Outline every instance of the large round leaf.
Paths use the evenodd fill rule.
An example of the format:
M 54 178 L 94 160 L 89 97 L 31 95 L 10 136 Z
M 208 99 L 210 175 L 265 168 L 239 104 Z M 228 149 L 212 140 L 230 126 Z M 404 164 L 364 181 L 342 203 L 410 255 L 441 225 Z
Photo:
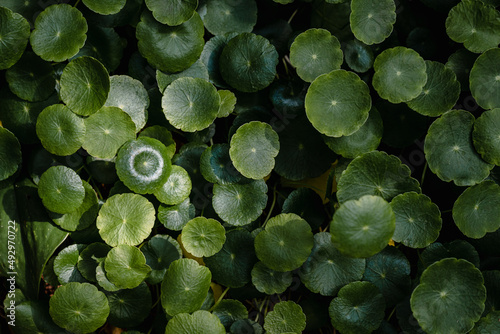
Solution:
M 374 64 L 375 73 L 372 82 L 374 88 L 381 97 L 393 103 L 407 102 L 419 96 L 427 80 L 426 67 L 425 61 L 417 52 L 412 49 L 399 46 L 397 47 L 385 50 L 376 57 Z
M 495 109 L 483 112 L 479 118 L 475 121 L 472 135 L 474 146 L 478 153 L 481 155 L 482 159 L 490 163 L 500 166 L 500 107 Z
M 84 120 L 70 111 L 72 110 L 61 104 L 55 104 L 44 109 L 38 116 L 36 126 L 36 133 L 44 148 L 51 153 L 62 156 L 70 155 L 76 152 L 83 144 L 86 132 L 86 128 Z
M 196 9 L 198 5 L 198 0 L 169 0 L 165 1 L 159 0 L 146 0 L 146 5 L 151 11 L 156 20 L 164 24 L 171 26 L 176 26 L 181 24 L 191 18 Z
M 274 270 L 282 272 L 291 271 L 301 266 L 308 258 L 314 245 L 313 235 L 309 224 L 299 216 L 295 214 L 281 214 L 270 219 L 265 226 L 265 230 L 259 233 L 255 239 L 255 247 L 257 256 L 265 265 Z
M 494 7 L 486 4 L 482 1 L 476 0 L 463 0 L 451 9 L 446 20 L 446 31 L 449 37 L 454 41 L 460 43 L 464 43 L 464 46 L 469 50 L 476 53 L 480 53 L 497 46 L 500 42 L 500 15 Z
M 181 313 L 190 313 L 200 309 L 207 294 L 209 289 L 212 276 L 209 269 L 198 264 L 195 260 L 183 258 L 172 262 L 166 274 L 161 286 L 161 302 L 167 314 L 174 316 Z
M 105 67 L 97 60 L 91 57 L 86 56 L 82 56 L 71 61 L 64 69 L 60 79 L 60 92 L 61 100 L 75 113 L 82 116 L 88 116 L 96 112 L 103 106 L 107 99 L 110 87 L 110 81 L 108 73 Z
M 64 166 L 53 166 L 45 171 L 40 178 L 38 185 L 38 193 L 45 207 L 51 211 L 62 214 L 69 213 L 78 209 L 82 204 L 85 197 L 85 190 L 81 178 L 71 169 Z
M 170 236 L 157 234 L 149 240 L 146 244 L 141 247 L 141 250 L 146 258 L 146 264 L 150 266 L 152 270 L 146 280 L 149 284 L 158 284 L 163 280 L 168 268 L 172 262 L 181 258 L 182 256 L 182 251 L 178 242 Z
M 21 57 L 26 47 L 30 33 L 30 27 L 28 21 L 19 14 L 13 12 L 9 9 L 4 7 L 0 7 L 0 18 L 1 22 L 0 31 L 0 69 L 7 69 L 16 63 Z
M 226 332 L 224 327 L 217 316 L 209 312 L 203 310 L 199 310 L 191 314 L 181 313 L 176 315 L 168 322 L 165 330 L 165 334 L 203 334 L 207 333 L 216 334 L 225 334 Z
M 166 118 L 173 126 L 187 132 L 192 132 L 202 130 L 208 127 L 217 117 L 220 104 L 220 98 L 215 87 L 204 79 L 185 77 L 176 80 L 165 89 L 162 101 L 162 107 Z
M 115 14 L 119 12 L 126 4 L 126 0 L 104 0 L 106 1 L 98 0 L 83 0 L 83 3 L 90 9 L 95 12 L 99 14 L 106 15 Z
M 146 263 L 145 257 L 139 249 L 135 247 L 127 245 L 119 245 L 109 251 L 104 262 L 105 273 L 110 282 L 120 289 L 132 289 L 140 285 L 141 283 L 151 271 L 151 268 Z
M 195 208 L 193 204 L 191 204 L 189 198 L 188 198 L 181 203 L 177 205 L 171 206 L 160 205 L 158 212 L 158 220 L 168 229 L 176 231 L 180 231 L 187 223 L 187 222 L 195 217 Z
M 156 21 L 152 14 L 148 11 L 144 11 L 141 17 L 141 21 L 137 24 L 136 33 L 139 51 L 148 61 L 154 67 L 165 72 L 178 72 L 186 69 L 192 65 L 199 57 L 203 49 L 204 41 L 203 37 L 204 33 L 203 23 L 199 15 L 195 11 L 190 19 L 177 26 L 168 26 Z
M 57 276 L 59 283 L 63 285 L 72 282 L 78 282 L 82 283 L 87 281 L 82 275 L 78 269 L 77 265 L 79 261 L 81 252 L 87 247 L 83 244 L 73 244 L 60 251 L 54 260 L 54 264 L 53 266 L 54 272 Z
M 371 106 L 371 100 L 368 87 L 355 73 L 342 70 L 336 70 L 326 74 L 322 75 L 315 79 L 308 89 L 305 100 L 306 113 L 309 120 L 312 124 L 319 132 L 332 137 L 338 137 L 351 134 L 355 132 L 366 122 Z
M 314 235 L 314 246 L 307 260 L 302 266 L 298 272 L 301 280 L 308 289 L 315 293 L 318 293 L 324 296 L 332 296 L 336 295 L 340 288 L 347 284 L 361 279 L 365 270 L 365 259 L 354 258 L 346 256 L 336 249 L 333 244 L 331 234 L 327 232 L 320 232 Z
M 425 195 L 412 192 L 408 192 L 397 196 L 391 201 L 391 205 L 396 217 L 396 226 L 394 234 L 392 238 L 395 242 L 400 242 L 406 246 L 414 248 L 421 248 L 426 247 L 437 239 L 442 225 L 441 213 L 437 205 L 431 202 L 431 199 Z
M 279 137 L 269 124 L 255 121 L 241 125 L 231 139 L 229 153 L 231 160 L 236 168 L 243 176 L 257 180 L 265 177 L 273 170 L 275 162 L 274 159 L 278 154 L 280 146 Z
M 141 82 L 128 76 L 122 75 L 115 75 L 110 77 L 110 90 L 106 101 L 104 105 L 109 106 L 118 107 L 129 115 L 135 124 L 135 132 L 139 132 L 146 124 L 148 117 L 147 109 L 150 102 L 148 94 L 146 90 Z
M 335 247 L 345 254 L 354 257 L 369 257 L 379 252 L 386 247 L 393 235 L 395 228 L 395 216 L 390 205 L 382 197 L 369 195 L 365 195 L 358 200 L 350 200 L 343 203 L 335 213 L 330 227 L 333 243 Z
M 494 232 L 500 228 L 500 186 L 493 181 L 487 180 L 466 189 L 454 203 L 452 212 L 455 223 L 462 233 L 471 238 L 479 239 L 487 234 L 485 233 Z
M 85 42 L 88 28 L 87 22 L 79 10 L 67 4 L 55 4 L 48 7 L 42 12 L 37 17 L 34 24 L 35 28 L 31 34 L 30 41 L 33 51 L 43 59 L 49 61 L 62 62 L 76 55 Z
M 206 13 L 203 18 L 204 24 L 208 31 L 214 35 L 220 35 L 231 32 L 236 32 L 240 33 L 245 32 L 251 32 L 257 21 L 257 5 L 255 0 L 238 1 L 226 0 L 208 0 L 206 3 Z
M 242 226 L 250 223 L 258 218 L 267 204 L 267 184 L 262 180 L 257 180 L 244 184 L 224 185 L 214 184 L 212 203 L 215 211 L 223 221 L 235 226 Z
M 393 25 L 396 21 L 396 5 L 393 0 L 381 0 L 377 1 L 363 0 L 353 0 L 351 3 L 350 26 L 355 37 L 359 40 L 368 45 L 381 43 L 393 32 Z
M 423 330 L 429 333 L 466 333 L 472 329 L 475 322 L 479 320 L 485 307 L 486 291 L 481 273 L 473 264 L 465 260 L 453 258 L 446 258 L 431 265 L 424 271 L 420 279 L 420 283 L 413 292 L 411 298 L 411 307 L 414 316 Z
M 229 41 L 222 51 L 219 62 L 221 75 L 226 82 L 234 88 L 243 92 L 256 92 L 270 85 L 276 74 L 276 67 L 278 63 L 278 54 L 274 46 L 264 37 L 250 33 L 241 33 Z
M 338 39 L 325 29 L 309 29 L 296 37 L 290 48 L 290 61 L 296 68 L 297 73 L 301 79 L 307 82 L 312 82 L 319 76 L 330 72 L 339 69 L 343 61 L 343 54 Z
M 295 333 L 301 333 L 306 327 L 306 317 L 299 305 L 292 301 L 283 301 L 274 305 L 274 309 L 265 316 L 264 323 L 264 329 L 270 334 Z
M 491 109 L 500 107 L 500 98 L 497 93 L 500 88 L 500 64 L 496 61 L 500 55 L 500 48 L 495 48 L 487 51 L 480 55 L 476 60 L 471 70 L 469 79 L 471 92 L 478 105 L 486 109 Z
M 161 187 L 167 180 L 171 170 L 171 163 L 169 150 L 159 141 L 155 139 L 143 136 L 135 140 L 129 140 L 119 149 L 116 161 L 116 168 L 118 176 L 125 185 L 132 190 L 138 193 L 153 193 Z
M 257 290 L 268 295 L 279 294 L 283 293 L 292 283 L 292 272 L 279 272 L 269 268 L 264 263 L 259 261 L 254 266 L 251 273 L 252 277 L 252 283 Z
M 198 257 L 206 257 L 214 255 L 221 250 L 226 239 L 224 227 L 217 221 L 213 219 L 208 219 L 204 217 L 196 217 L 187 223 L 182 230 L 182 243 L 186 250 L 191 254 Z
M 426 159 L 429 167 L 441 180 L 448 182 L 453 180 L 456 185 L 463 186 L 468 186 L 476 184 L 486 178 L 489 174 L 493 166 L 484 161 L 475 150 L 472 140 L 472 130 L 475 119 L 471 113 L 463 110 L 453 110 L 444 114 L 432 123 L 428 130 L 425 140 L 424 150 Z
M 155 210 L 153 205 L 147 199 L 140 195 L 134 194 L 117 194 L 108 198 L 101 208 L 97 220 L 97 227 L 101 236 L 106 243 L 114 247 L 121 244 L 125 244 L 134 246 L 139 244 L 150 235 L 155 221 Z
M 131 139 L 135 139 L 135 125 L 130 116 L 117 107 L 102 107 L 99 111 L 91 115 L 85 119 L 86 132 L 82 147 L 91 155 L 103 159 L 109 159 L 114 157 L 121 146 L 127 141 Z
M 110 313 L 108 318 L 108 322 L 113 325 L 123 327 L 133 327 L 139 325 L 150 313 L 152 305 L 152 299 L 151 292 L 148 286 L 144 282 L 135 288 L 131 289 L 124 289 L 114 292 L 106 292 L 106 294 L 110 308 Z
M 329 309 L 332 325 L 343 334 L 368 334 L 378 328 L 384 317 L 385 302 L 377 287 L 369 282 L 353 282 L 340 289 L 337 297 L 332 300 Z
M 445 67 L 442 63 L 433 61 L 426 61 L 427 75 L 427 81 L 420 95 L 416 98 L 408 102 L 409 107 L 423 115 L 427 116 L 436 117 L 449 110 L 456 104 L 460 94 L 460 85 L 453 71 Z
M 50 307 L 49 310 L 50 315 L 57 325 L 64 328 L 73 333 L 81 334 L 88 333 L 95 331 L 105 323 L 110 311 L 108 301 L 104 293 L 100 291 L 94 286 L 90 284 L 73 282 L 57 288 L 49 302 Z
M 8 130 L 0 126 L 0 181 L 2 181 L 14 174 L 17 170 L 22 161 L 22 157 L 21 146 L 18 140 L 14 134 Z
M 342 174 L 342 176 L 338 183 L 337 197 L 340 203 L 350 200 L 357 199 L 364 195 L 373 195 L 382 196 L 386 201 L 390 201 L 399 194 L 410 191 L 421 192 L 418 181 L 410 177 L 410 169 L 400 161 L 397 157 L 389 155 L 386 152 L 374 151 L 362 155 L 353 160 Z

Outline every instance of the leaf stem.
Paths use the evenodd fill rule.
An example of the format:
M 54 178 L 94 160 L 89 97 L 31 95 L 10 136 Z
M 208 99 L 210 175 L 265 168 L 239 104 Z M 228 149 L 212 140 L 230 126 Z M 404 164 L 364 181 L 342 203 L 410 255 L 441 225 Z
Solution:
M 276 203 L 277 196 L 276 195 L 276 183 L 273 188 L 273 200 L 270 209 L 266 218 L 264 222 L 261 227 L 264 228 L 270 218 L 271 215 L 274 209 L 274 207 Z
M 74 5 L 73 7 L 76 8 L 78 4 L 79 4 L 81 0 L 77 0 Z
M 226 288 L 220 296 L 216 302 L 208 311 L 211 312 L 215 309 L 222 300 L 227 293 L 229 289 L 229 287 L 226 287 Z
M 387 319 L 387 322 L 389 322 L 394 313 L 396 309 L 395 307 L 394 307 L 389 315 Z
M 428 166 L 428 162 L 426 160 L 424 167 L 421 178 L 420 185 L 421 187 L 424 181 L 425 177 L 425 176 Z

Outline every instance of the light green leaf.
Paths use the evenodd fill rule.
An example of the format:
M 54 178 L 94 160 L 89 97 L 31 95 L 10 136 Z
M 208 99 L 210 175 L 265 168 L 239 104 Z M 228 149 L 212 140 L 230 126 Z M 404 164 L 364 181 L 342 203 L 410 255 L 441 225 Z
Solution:
M 306 317 L 299 305 L 292 301 L 283 301 L 275 304 L 274 309 L 265 316 L 264 323 L 264 329 L 270 334 L 295 333 L 301 333 L 306 327 Z
M 38 186 L 38 193 L 45 207 L 50 210 L 57 213 L 64 214 L 72 212 L 78 209 L 82 204 L 85 197 L 85 190 L 82 179 L 71 169 L 64 166 L 53 166 L 45 171 L 40 178 Z
M 226 332 L 222 324 L 217 316 L 208 312 L 209 311 L 200 310 L 191 314 L 185 313 L 181 313 L 176 315 L 168 322 L 165 330 L 165 334 L 204 334 L 208 332 L 215 334 L 225 334 Z
M 82 251 L 87 247 L 83 244 L 72 244 L 59 252 L 54 261 L 54 265 L 53 269 L 58 278 L 58 281 L 63 285 L 67 284 L 71 282 L 78 282 L 83 283 L 87 280 L 82 276 L 77 267 Z
M 188 198 L 181 203 L 177 205 L 172 206 L 160 205 L 158 212 L 158 220 L 168 229 L 176 231 L 180 231 L 187 223 L 187 222 L 195 217 L 195 208 L 193 204 L 191 204 L 189 198 Z
M 155 197 L 161 202 L 165 204 L 172 205 L 180 204 L 186 199 L 188 198 L 192 188 L 191 180 L 186 170 L 179 166 L 173 165 L 170 174 L 167 180 L 164 185 L 154 192 Z
M 389 37 L 393 30 L 393 26 L 396 21 L 396 3 L 392 0 L 380 0 L 376 1 L 364 0 L 352 0 L 351 4 L 350 25 L 353 33 L 356 38 L 364 43 L 369 45 L 382 43 L 387 37 Z
M 142 252 L 138 248 L 123 244 L 111 249 L 108 253 L 104 263 L 106 275 L 110 282 L 120 289 L 133 289 L 140 285 L 151 271 L 151 268 L 146 264 L 146 260 Z
M 198 257 L 206 257 L 214 255 L 222 249 L 226 239 L 224 227 L 217 221 L 213 219 L 208 219 L 204 217 L 196 217 L 188 222 L 184 227 L 182 231 L 182 243 L 187 252 Z

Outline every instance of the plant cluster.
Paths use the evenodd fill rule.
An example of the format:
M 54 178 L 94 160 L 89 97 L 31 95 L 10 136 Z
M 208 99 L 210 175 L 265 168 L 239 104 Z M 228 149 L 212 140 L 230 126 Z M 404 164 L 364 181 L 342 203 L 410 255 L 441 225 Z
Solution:
M 4 313 L 15 303 L 15 325 L 7 329 L 14 333 L 164 333 L 168 334 L 319 333 L 500 333 L 500 14 L 496 0 L 28 0 L 0 0 L 0 275 L 16 272 L 15 292 L 1 295 Z M 7 233 L 12 223 L 16 232 Z

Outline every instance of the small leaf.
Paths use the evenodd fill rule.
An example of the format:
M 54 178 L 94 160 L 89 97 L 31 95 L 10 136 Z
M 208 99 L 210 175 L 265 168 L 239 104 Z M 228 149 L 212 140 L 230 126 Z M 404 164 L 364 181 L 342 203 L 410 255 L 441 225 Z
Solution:
M 105 244 L 100 242 L 96 242 L 89 245 L 79 254 L 79 258 L 77 264 L 78 270 L 84 278 L 92 282 L 97 282 L 96 274 L 96 270 L 100 263 L 104 262 L 105 259 L 111 247 Z
M 248 319 L 248 312 L 246 306 L 242 304 L 242 302 L 235 300 L 228 299 L 224 299 L 213 309 L 213 313 L 217 316 L 226 329 L 229 329 L 234 322 L 240 319 Z
M 252 283 L 257 290 L 268 295 L 279 294 L 283 293 L 292 283 L 292 275 L 291 271 L 283 272 L 276 271 L 267 267 L 264 263 L 259 261 L 254 266 L 251 273 L 252 277 Z
M 189 198 L 188 198 L 181 203 L 177 205 L 172 206 L 160 205 L 158 212 L 158 218 L 161 223 L 168 229 L 176 231 L 180 231 L 187 223 L 187 222 L 195 217 L 195 208 L 193 204 L 191 204 Z
M 150 266 L 152 270 L 146 280 L 150 284 L 158 284 L 163 280 L 168 268 L 172 262 L 181 258 L 182 256 L 182 251 L 178 242 L 170 236 L 157 234 L 141 247 L 141 250 L 145 256 L 146 260 L 146 264 Z
M 196 217 L 188 222 L 184 227 L 182 231 L 182 243 L 186 250 L 191 254 L 198 257 L 206 257 L 214 255 L 221 250 L 226 239 L 224 227 L 217 221 L 213 219 L 209 219 L 202 217 Z
M 363 73 L 368 71 L 373 65 L 374 61 L 374 57 L 372 49 L 368 46 L 357 39 L 353 39 L 346 44 L 344 48 L 344 52 L 346 64 L 353 70 L 359 73 Z
M 40 178 L 38 186 L 38 193 L 45 207 L 50 210 L 57 213 L 64 214 L 72 212 L 78 209 L 82 204 L 85 197 L 85 190 L 81 178 L 71 169 L 64 166 L 54 166 L 46 170 Z
M 176 26 L 181 24 L 191 18 L 196 9 L 198 5 L 198 0 L 169 0 L 165 1 L 159 0 L 146 0 L 145 2 L 148 9 L 152 11 L 152 13 L 156 20 L 164 24 L 171 26 Z
M 257 5 L 255 0 L 239 1 L 237 2 L 229 0 L 208 0 L 206 4 L 206 13 L 203 18 L 204 24 L 208 31 L 214 35 L 220 35 L 231 32 L 236 32 L 240 33 L 245 32 L 251 32 L 257 21 Z
M 0 18 L 2 22 L 2 26 L 0 29 L 0 36 L 2 36 L 0 46 L 0 68 L 1 70 L 9 68 L 17 62 L 22 56 L 28 42 L 30 34 L 30 27 L 28 21 L 19 14 L 13 12 L 9 9 L 1 6 L 0 11 Z
M 204 333 L 223 334 L 227 332 L 217 316 L 208 312 L 203 310 L 199 310 L 191 314 L 185 313 L 180 313 L 176 315 L 168 322 L 165 330 L 165 334 L 206 334 Z
M 125 327 L 132 327 L 140 325 L 146 318 L 149 314 L 152 306 L 152 299 L 151 292 L 147 284 L 143 282 L 138 286 L 132 289 L 124 289 L 114 292 L 105 292 L 110 308 L 110 313 L 108 319 L 108 321 L 111 325 Z
M 82 276 L 77 267 L 82 251 L 88 246 L 81 244 L 72 244 L 59 252 L 54 261 L 54 271 L 58 278 L 58 281 L 63 285 L 67 284 L 71 282 L 78 282 L 83 283 L 87 280 Z
M 151 271 L 151 268 L 146 264 L 146 260 L 142 252 L 138 248 L 123 244 L 111 249 L 108 253 L 104 262 L 105 273 L 110 282 L 120 289 L 133 289 L 140 285 L 141 283 Z
M 161 202 L 165 204 L 171 205 L 175 205 L 181 203 L 188 198 L 191 191 L 192 186 L 190 177 L 186 170 L 179 166 L 173 165 L 170 174 L 167 180 L 162 187 L 155 191 L 154 196 Z
M 353 0 L 351 4 L 350 25 L 353 33 L 356 38 L 364 43 L 369 45 L 383 42 L 386 38 L 390 36 L 393 30 L 393 26 L 396 21 L 396 6 L 393 0 L 372 1 L 368 0 Z
M 264 320 L 264 328 L 269 334 L 296 333 L 301 333 L 306 327 L 306 317 L 299 305 L 292 301 L 283 301 L 276 304 L 275 305 L 273 310 L 267 314 Z

